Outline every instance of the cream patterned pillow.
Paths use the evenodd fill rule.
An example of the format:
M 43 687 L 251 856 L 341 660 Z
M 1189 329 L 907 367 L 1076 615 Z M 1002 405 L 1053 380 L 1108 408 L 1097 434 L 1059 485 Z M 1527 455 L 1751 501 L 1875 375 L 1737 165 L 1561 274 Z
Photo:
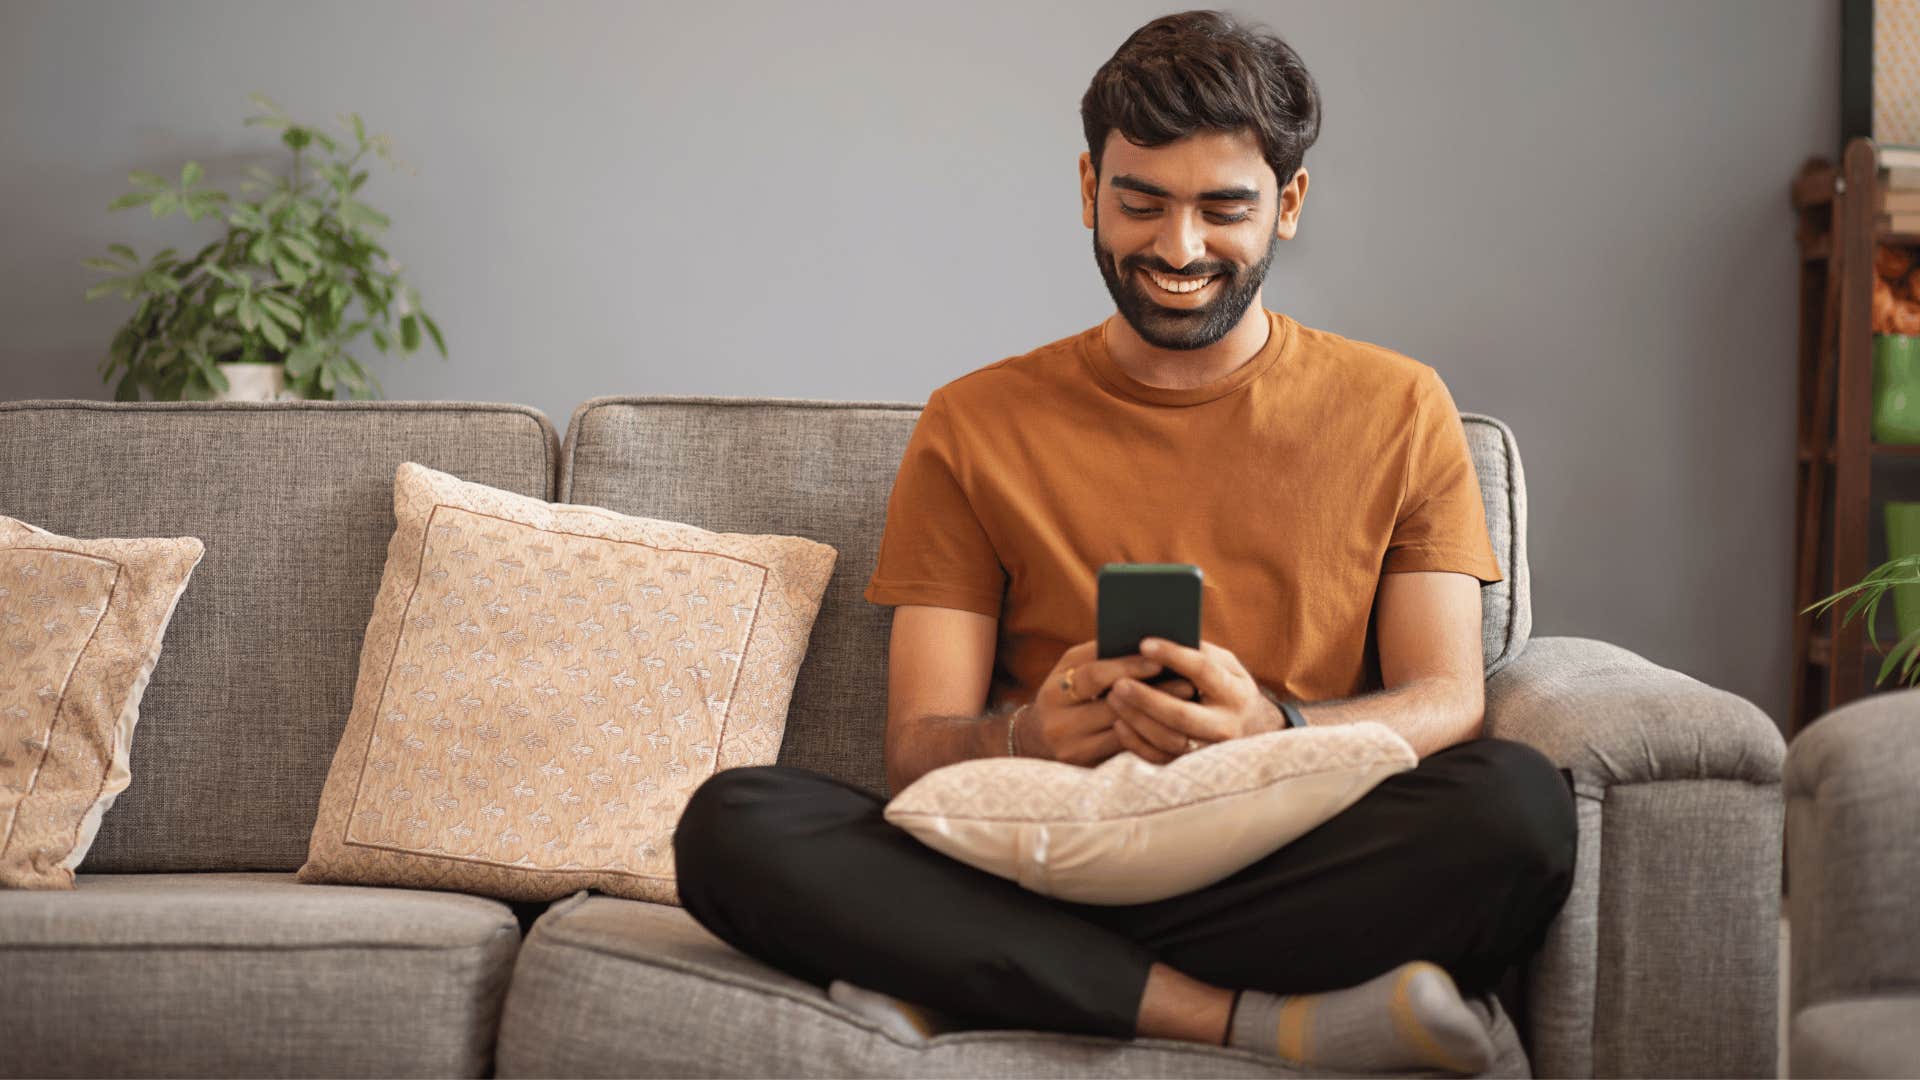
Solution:
M 963 761 L 927 772 L 888 802 L 883 817 L 936 850 L 1048 896 L 1081 903 L 1115 905 L 1148 903 L 1212 884 L 1265 857 L 1353 804 L 1387 776 L 1415 767 L 1417 756 L 1401 736 L 1376 722 L 1271 732 L 1216 743 L 1158 766 L 1125 751 L 1092 768 L 1036 759 L 999 757 Z
M 795 681 L 838 552 L 831 546 L 796 536 L 727 534 L 585 506 L 544 503 L 406 463 L 395 476 L 396 529 L 364 643 L 352 709 L 328 777 L 300 881 L 381 884 L 460 890 L 511 899 L 552 899 L 586 888 L 646 901 L 677 903 L 671 833 L 692 791 L 715 770 L 775 762 Z
M 200 539 L 71 539 L 0 515 L 0 887 L 73 888 L 73 872 L 91 846 L 105 812 L 130 782 L 129 755 L 138 709 L 175 608 L 205 550 Z

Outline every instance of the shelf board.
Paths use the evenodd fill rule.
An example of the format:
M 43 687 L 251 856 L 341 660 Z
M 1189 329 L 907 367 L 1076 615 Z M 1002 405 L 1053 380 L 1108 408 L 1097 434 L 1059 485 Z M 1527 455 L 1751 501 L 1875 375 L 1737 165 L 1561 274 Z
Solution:
M 1874 457 L 1893 458 L 1920 458 L 1920 444 L 1888 444 L 1870 443 L 1869 454 Z M 1827 446 L 1821 456 L 1825 463 L 1831 465 L 1836 461 L 1836 452 L 1832 446 Z M 1812 450 L 1803 446 L 1798 452 L 1798 460 L 1803 463 L 1811 461 L 1813 457 Z
M 1832 660 L 1832 640 L 1829 634 L 1812 634 L 1808 640 L 1808 651 L 1807 662 L 1822 667 L 1830 667 Z M 1883 658 L 1898 644 L 1898 638 L 1883 638 L 1877 648 L 1871 640 L 1862 640 L 1863 652 L 1869 656 Z M 1838 609 L 1843 611 L 1844 607 Z

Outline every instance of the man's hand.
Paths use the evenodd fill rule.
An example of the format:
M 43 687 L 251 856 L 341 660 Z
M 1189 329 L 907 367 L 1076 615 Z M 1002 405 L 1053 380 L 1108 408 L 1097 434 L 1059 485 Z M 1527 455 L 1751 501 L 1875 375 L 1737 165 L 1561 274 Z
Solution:
M 1232 651 L 1204 640 L 1196 650 L 1152 636 L 1142 640 L 1141 655 L 1183 676 L 1200 697 L 1197 703 L 1126 676 L 1115 681 L 1106 697 L 1116 716 L 1114 731 L 1122 747 L 1155 764 L 1165 764 L 1192 749 L 1228 739 L 1285 728 L 1285 719 Z
M 1133 655 L 1098 660 L 1096 639 L 1079 643 L 1065 650 L 1042 682 L 1023 717 L 1019 718 L 1015 737 L 1022 755 L 1089 767 L 1095 766 L 1125 749 L 1116 737 L 1116 716 L 1111 706 L 1110 687 L 1127 676 L 1150 677 L 1161 672 L 1161 664 Z

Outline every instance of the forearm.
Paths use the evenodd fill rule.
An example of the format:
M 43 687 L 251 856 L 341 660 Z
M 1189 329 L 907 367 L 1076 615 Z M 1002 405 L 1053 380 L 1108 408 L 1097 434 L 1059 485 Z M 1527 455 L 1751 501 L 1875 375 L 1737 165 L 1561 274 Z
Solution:
M 1012 709 L 1000 708 L 976 717 L 957 715 L 933 715 L 916 718 L 895 738 L 890 731 L 885 753 L 889 787 L 892 794 L 897 794 L 924 774 L 942 766 L 965 760 L 1006 754 L 1007 726 Z
M 1421 757 L 1481 734 L 1484 709 L 1484 693 L 1477 694 L 1453 679 L 1432 678 L 1412 681 L 1401 686 L 1350 699 L 1314 703 L 1295 702 L 1310 727 L 1367 721 L 1379 722 L 1400 734 Z

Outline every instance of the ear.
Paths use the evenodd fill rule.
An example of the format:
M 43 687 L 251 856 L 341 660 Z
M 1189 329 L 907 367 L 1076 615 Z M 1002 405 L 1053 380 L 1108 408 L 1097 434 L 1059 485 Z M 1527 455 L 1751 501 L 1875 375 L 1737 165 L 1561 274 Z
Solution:
M 1298 169 L 1289 183 L 1280 189 L 1278 201 L 1279 209 L 1275 229 L 1277 235 L 1282 239 L 1293 239 L 1296 234 L 1299 220 L 1308 186 L 1308 172 L 1303 166 Z
M 1083 225 L 1090 230 L 1095 227 L 1094 211 L 1097 194 L 1098 177 L 1091 160 L 1090 152 L 1081 152 L 1078 159 L 1083 216 Z

